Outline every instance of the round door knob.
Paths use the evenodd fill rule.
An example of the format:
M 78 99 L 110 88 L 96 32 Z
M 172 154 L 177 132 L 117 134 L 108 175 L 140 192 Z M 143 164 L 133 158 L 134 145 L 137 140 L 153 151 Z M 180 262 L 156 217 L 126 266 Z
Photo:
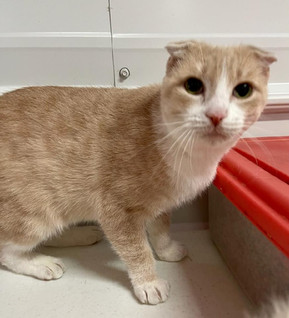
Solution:
M 126 67 L 124 67 L 120 69 L 119 74 L 120 78 L 123 79 L 127 79 L 130 75 L 130 70 Z

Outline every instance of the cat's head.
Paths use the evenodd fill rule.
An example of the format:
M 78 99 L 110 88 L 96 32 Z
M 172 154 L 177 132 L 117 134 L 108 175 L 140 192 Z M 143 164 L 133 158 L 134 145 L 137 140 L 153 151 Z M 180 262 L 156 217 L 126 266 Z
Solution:
M 265 105 L 267 97 L 267 86 L 269 74 L 269 65 L 277 60 L 269 53 L 255 47 L 242 45 L 234 47 L 224 47 L 212 46 L 201 42 L 191 41 L 170 43 L 166 48 L 170 55 L 167 65 L 166 75 L 163 81 L 161 97 L 161 108 L 163 119 L 169 131 L 181 126 L 192 131 L 198 138 L 211 144 L 229 143 L 235 140 L 253 123 L 257 120 Z

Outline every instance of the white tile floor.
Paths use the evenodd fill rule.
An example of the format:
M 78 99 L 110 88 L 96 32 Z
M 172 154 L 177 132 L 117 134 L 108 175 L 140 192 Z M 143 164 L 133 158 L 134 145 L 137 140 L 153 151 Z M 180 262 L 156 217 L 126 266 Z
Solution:
M 177 263 L 156 262 L 159 275 L 171 282 L 171 294 L 169 300 L 165 303 L 155 306 L 142 305 L 137 302 L 132 293 L 125 269 L 106 241 L 102 241 L 93 246 L 68 248 L 43 248 L 43 252 L 63 259 L 69 269 L 60 280 L 47 282 L 14 274 L 0 268 L 0 318 L 16 318 L 20 317 L 39 318 L 77 318 L 103 317 L 107 318 L 120 317 L 133 317 L 200 318 L 233 318 L 242 318 L 245 310 L 250 309 L 250 304 L 239 288 L 211 241 L 208 229 L 198 230 L 187 224 L 175 226 L 172 231 L 175 238 L 185 243 L 189 250 L 189 258 Z

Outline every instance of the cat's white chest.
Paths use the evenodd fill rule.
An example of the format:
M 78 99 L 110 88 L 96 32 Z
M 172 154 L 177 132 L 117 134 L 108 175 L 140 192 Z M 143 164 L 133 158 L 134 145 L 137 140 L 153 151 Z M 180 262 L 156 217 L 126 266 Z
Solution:
M 172 182 L 174 185 L 174 190 L 178 204 L 188 200 L 192 199 L 198 195 L 208 187 L 214 179 L 216 172 L 217 165 L 219 161 L 217 157 L 215 161 L 204 155 L 203 157 L 199 156 L 195 158 L 188 157 L 184 158 L 180 161 L 177 169 L 172 168 L 171 174 Z

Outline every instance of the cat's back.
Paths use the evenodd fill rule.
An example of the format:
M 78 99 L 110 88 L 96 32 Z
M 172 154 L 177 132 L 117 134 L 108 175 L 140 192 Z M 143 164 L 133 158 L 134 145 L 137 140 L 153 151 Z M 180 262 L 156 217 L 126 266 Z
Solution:
M 45 113 L 52 114 L 53 112 L 60 113 L 66 110 L 74 111 L 76 107 L 80 111 L 87 111 L 88 106 L 96 108 L 100 108 L 104 104 L 108 105 L 112 99 L 112 97 L 115 93 L 115 88 L 89 88 L 67 87 L 41 86 L 39 87 L 30 87 L 19 89 L 6 93 L 0 97 L 0 111 L 2 115 L 0 119 L 8 119 L 3 116 L 16 116 L 13 118 L 17 120 L 17 116 L 31 116 L 40 113 L 45 117 Z
M 80 128 L 86 125 L 93 112 L 97 113 L 102 109 L 104 104 L 110 105 L 109 101 L 111 94 L 108 89 L 94 89 L 93 94 L 91 90 L 84 88 L 56 87 L 30 87 L 16 90 L 0 96 L 0 140 L 1 150 L 6 144 L 10 148 L 14 145 L 14 149 L 21 149 L 23 143 L 28 148 L 27 142 L 46 141 L 66 135 L 67 137 L 81 130 Z
M 106 88 L 86 87 L 68 87 L 46 86 L 30 87 L 20 89 L 6 93 L 0 97 L 0 121 L 14 120 L 15 121 L 20 120 L 24 122 L 24 118 L 27 120 L 35 118 L 40 115 L 42 118 L 58 116 L 62 117 L 66 115 L 66 120 L 70 119 L 69 115 L 76 112 L 78 116 L 82 113 L 90 114 L 92 113 L 96 116 L 104 116 L 112 112 L 117 116 L 118 113 L 134 112 L 136 114 L 144 108 L 146 108 L 142 106 L 150 104 L 152 99 L 155 98 L 159 91 L 159 86 L 154 86 L 144 87 L 136 89 L 123 89 L 111 87 Z
M 153 103 L 157 100 L 159 93 L 159 87 L 155 86 L 135 89 L 101 88 L 89 87 L 85 88 L 73 87 L 30 87 L 13 91 L 0 96 L 0 145 L 3 156 L 5 152 L 12 154 L 27 154 L 29 150 L 34 152 L 38 149 L 44 150 L 49 154 L 62 152 L 70 146 L 76 152 L 77 147 L 83 147 L 93 142 L 100 145 L 101 141 L 112 140 L 116 143 L 121 142 L 121 139 L 133 139 L 149 130 L 151 108 Z M 67 148 L 62 148 L 63 143 Z
M 72 137 L 89 131 L 101 134 L 108 131 L 113 132 L 110 128 L 119 129 L 122 134 L 130 129 L 126 125 L 135 126 L 134 129 L 143 127 L 148 124 L 146 121 L 151 110 L 152 104 L 157 100 L 159 93 L 159 87 L 155 86 L 132 89 L 81 87 L 61 87 L 45 86 L 43 87 L 29 87 L 13 91 L 0 96 L 0 144 L 9 139 L 13 139 L 29 137 L 33 138 L 40 135 L 44 138 L 55 138 L 55 136 L 63 136 Z

